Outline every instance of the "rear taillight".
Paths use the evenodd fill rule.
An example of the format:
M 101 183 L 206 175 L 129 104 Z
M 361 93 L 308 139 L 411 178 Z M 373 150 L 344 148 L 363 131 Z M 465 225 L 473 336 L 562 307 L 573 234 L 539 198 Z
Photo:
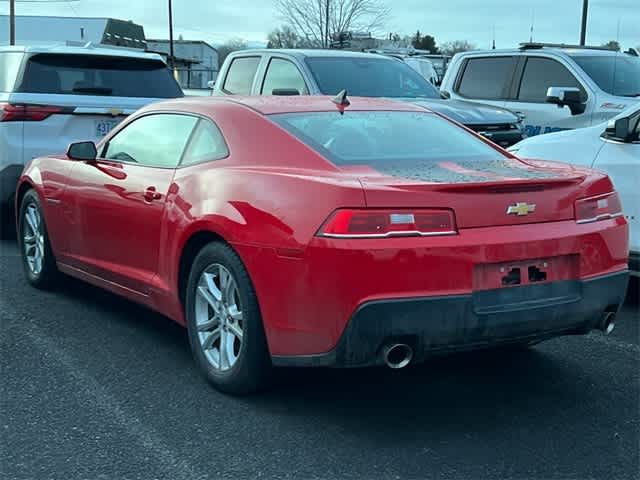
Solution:
M 608 194 L 577 200 L 575 203 L 575 214 L 577 223 L 587 223 L 607 219 L 614 218 L 622 215 L 622 206 L 617 192 L 613 192 Z
M 3 104 L 0 104 L 0 122 L 27 121 L 42 121 L 54 114 L 62 113 L 64 109 L 60 107 L 53 106 L 37 105 L 4 104 Z
M 410 236 L 452 235 L 457 233 L 455 225 L 455 220 L 453 211 L 445 209 L 411 209 L 407 210 L 353 209 L 341 209 L 333 213 L 318 232 L 318 236 L 338 238 L 376 238 Z

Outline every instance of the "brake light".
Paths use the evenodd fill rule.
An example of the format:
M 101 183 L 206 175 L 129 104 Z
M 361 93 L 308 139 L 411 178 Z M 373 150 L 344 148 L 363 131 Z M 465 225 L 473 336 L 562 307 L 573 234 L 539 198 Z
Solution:
M 452 235 L 457 233 L 453 211 L 445 209 L 386 210 L 372 209 L 357 210 L 353 209 L 342 209 L 334 212 L 319 230 L 318 236 L 338 238 L 376 238 L 410 236 Z
M 0 122 L 25 121 L 42 121 L 54 114 L 61 113 L 63 112 L 63 108 L 54 106 L 34 105 L 26 105 L 0 104 Z
M 575 203 L 575 214 L 577 223 L 587 223 L 607 219 L 614 218 L 622 215 L 622 206 L 617 192 L 613 192 L 608 194 L 577 200 Z

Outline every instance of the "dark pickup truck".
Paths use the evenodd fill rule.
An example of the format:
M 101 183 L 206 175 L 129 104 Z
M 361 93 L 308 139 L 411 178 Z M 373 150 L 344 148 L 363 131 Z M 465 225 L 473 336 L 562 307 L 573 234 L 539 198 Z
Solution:
M 218 76 L 215 88 L 215 95 L 335 95 L 345 89 L 350 96 L 381 97 L 415 103 L 442 114 L 461 123 L 505 148 L 523 139 L 523 131 L 520 119 L 510 111 L 492 106 L 444 98 L 436 88 L 416 72 L 402 62 L 382 55 L 334 50 L 298 50 L 260 49 L 234 52 L 227 57 Z

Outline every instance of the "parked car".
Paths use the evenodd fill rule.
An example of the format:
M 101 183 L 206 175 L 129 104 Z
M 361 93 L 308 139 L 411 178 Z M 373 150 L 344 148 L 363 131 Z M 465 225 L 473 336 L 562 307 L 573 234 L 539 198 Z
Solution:
M 530 138 L 508 149 L 521 157 L 552 160 L 562 160 L 572 164 L 596 168 L 605 172 L 613 181 L 621 197 L 624 212 L 630 227 L 630 265 L 631 275 L 640 276 L 640 102 L 607 122 L 591 127 Z
M 325 97 L 217 97 L 168 101 L 148 106 L 127 119 L 96 146 L 93 142 L 73 143 L 65 155 L 36 158 L 27 165 L 18 189 L 20 251 L 27 280 L 38 289 L 54 283 L 58 270 L 151 307 L 186 326 L 195 360 L 208 379 L 221 390 L 238 393 L 254 390 L 265 384 L 272 366 L 321 366 L 344 367 L 379 365 L 400 368 L 436 353 L 501 345 L 522 346 L 561 335 L 584 334 L 596 328 L 610 333 L 627 285 L 628 226 L 612 183 L 604 173 L 562 164 L 551 166 L 522 161 L 452 121 L 409 103 L 341 96 L 335 100 Z
M 221 69 L 214 91 L 216 95 L 335 95 L 346 88 L 349 95 L 367 97 L 383 97 L 412 102 L 443 114 L 461 123 L 505 148 L 523 139 L 522 124 L 516 115 L 502 108 L 463 101 L 444 99 L 436 88 L 411 68 L 392 58 L 375 54 L 329 50 L 296 50 L 260 49 L 234 52 L 227 57 Z
M 434 86 L 438 85 L 438 75 L 433 65 L 429 60 L 422 58 L 413 56 L 385 54 L 387 56 L 395 58 L 405 63 L 421 75 Z
M 439 86 L 441 83 L 451 57 L 447 55 L 439 54 L 433 54 L 426 50 L 421 50 L 410 47 L 409 48 L 401 47 L 396 48 L 392 47 L 385 47 L 381 48 L 364 50 L 368 53 L 375 53 L 392 56 L 401 56 L 404 58 L 426 59 L 431 63 L 437 74 L 437 79 L 434 84 Z
M 65 151 L 70 143 L 79 139 L 99 140 L 128 115 L 144 105 L 161 99 L 181 97 L 183 93 L 160 56 L 129 49 L 98 47 L 90 44 L 84 47 L 72 45 L 28 46 L 1 46 L 0 51 L 0 204 L 6 221 L 8 207 L 12 207 L 16 184 L 25 163 L 30 159 L 40 155 Z
M 620 53 L 605 49 L 531 43 L 522 45 L 520 49 L 464 52 L 456 55 L 451 61 L 440 89 L 455 99 L 487 103 L 513 111 L 525 117 L 526 136 L 596 125 L 611 118 L 640 99 L 640 57 L 630 53 Z

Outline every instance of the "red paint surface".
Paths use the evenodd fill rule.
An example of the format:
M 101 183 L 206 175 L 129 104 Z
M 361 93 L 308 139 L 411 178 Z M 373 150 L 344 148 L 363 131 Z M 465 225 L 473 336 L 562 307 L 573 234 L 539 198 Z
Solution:
M 34 186 L 42 198 L 54 252 L 63 271 L 147 305 L 183 324 L 185 320 L 178 290 L 180 257 L 189 239 L 202 232 L 213 232 L 232 245 L 245 263 L 256 289 L 271 353 L 281 355 L 324 353 L 334 347 L 352 313 L 362 302 L 377 299 L 468 293 L 492 285 L 493 266 L 561 258 L 574 259 L 552 271 L 549 279 L 584 278 L 627 269 L 628 227 L 623 217 L 584 224 L 575 223 L 574 200 L 613 191 L 613 186 L 604 174 L 559 164 L 527 164 L 504 152 L 506 159 L 523 168 L 553 168 L 560 178 L 548 181 L 513 179 L 450 185 L 423 183 L 381 175 L 367 167 L 338 168 L 265 118 L 261 112 L 316 111 L 336 109 L 328 99 L 321 98 L 193 99 L 156 104 L 141 111 L 185 111 L 210 116 L 222 130 L 230 150 L 229 158 L 173 170 L 118 164 L 110 161 L 80 162 L 61 157 L 38 158 L 28 165 L 21 180 Z M 364 208 L 369 207 L 392 209 L 447 208 L 454 210 L 459 234 L 447 236 L 371 239 L 333 239 L 316 237 L 317 230 L 337 208 Z M 352 98 L 351 110 L 418 110 L 418 106 Z M 521 217 L 505 214 L 507 206 L 519 201 L 537 204 L 535 213 Z

